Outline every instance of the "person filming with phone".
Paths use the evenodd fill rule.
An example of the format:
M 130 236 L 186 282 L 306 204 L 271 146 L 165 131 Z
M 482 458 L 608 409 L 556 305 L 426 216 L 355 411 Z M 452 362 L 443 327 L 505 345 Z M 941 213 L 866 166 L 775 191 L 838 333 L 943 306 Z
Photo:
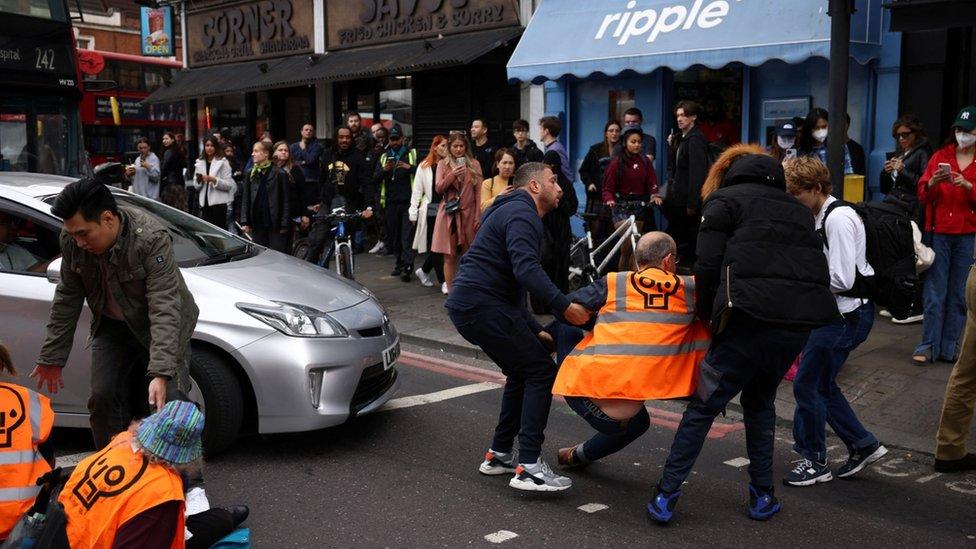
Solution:
M 185 283 L 174 258 L 171 236 L 154 218 L 138 210 L 118 206 L 108 187 L 93 179 L 82 179 L 66 186 L 54 200 L 51 212 L 65 221 L 60 238 L 62 257 L 60 277 L 52 303 L 46 337 L 30 377 L 36 379 L 38 388 L 54 394 L 64 387 L 62 369 L 68 360 L 79 315 L 86 301 L 91 311 L 91 391 L 88 407 L 95 448 L 103 448 L 134 419 L 147 416 L 152 410 L 159 411 L 169 400 L 188 400 L 185 395 L 189 392 L 189 343 L 197 321 L 199 310 Z
M 139 138 L 136 143 L 138 155 L 133 162 L 125 167 L 125 177 L 132 183 L 132 192 L 141 196 L 155 200 L 159 200 L 160 192 L 160 159 L 152 152 L 148 138 Z
M 922 365 L 936 360 L 954 362 L 958 355 L 961 334 L 966 318 L 965 284 L 973 259 L 976 228 L 976 188 L 976 164 L 973 160 L 976 149 L 976 105 L 961 110 L 952 126 L 955 139 L 934 153 L 918 183 L 918 197 L 924 211 L 924 231 L 932 234 L 932 248 L 935 252 L 935 260 L 928 271 L 924 292 L 923 337 L 913 352 L 913 360 Z

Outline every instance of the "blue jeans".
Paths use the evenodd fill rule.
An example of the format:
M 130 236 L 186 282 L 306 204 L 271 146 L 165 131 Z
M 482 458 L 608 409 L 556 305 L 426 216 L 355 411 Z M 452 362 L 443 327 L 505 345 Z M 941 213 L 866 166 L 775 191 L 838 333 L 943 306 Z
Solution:
M 809 335 L 809 331 L 789 329 L 755 320 L 743 313 L 734 311 L 723 333 L 715 335 L 710 349 L 700 367 L 698 387 L 682 417 L 660 483 L 661 489 L 666 492 L 677 492 L 692 469 L 715 418 L 735 395 L 741 392 L 740 403 L 743 409 L 747 452 L 750 462 L 748 470 L 753 486 L 766 487 L 773 485 L 772 471 L 775 425 L 775 400 L 777 388 L 783 376 L 803 347 Z
M 567 396 L 565 401 L 575 412 L 595 429 L 599 432 L 582 445 L 582 457 L 585 462 L 597 460 L 619 451 L 641 436 L 649 428 L 650 420 L 646 407 L 642 407 L 638 413 L 628 420 L 620 421 L 607 416 L 599 407 L 588 398 Z
M 836 383 L 836 379 L 849 354 L 868 337 L 874 322 L 874 305 L 868 302 L 855 311 L 857 318 L 841 318 L 812 332 L 803 353 L 793 386 L 796 405 L 793 431 L 795 451 L 805 458 L 816 461 L 825 461 L 827 454 L 825 440 L 827 423 L 852 452 L 865 448 L 877 442 L 875 436 L 863 427 Z
M 915 347 L 914 355 L 926 355 L 931 362 L 941 358 L 953 362 L 957 356 L 959 339 L 966 320 L 965 287 L 970 268 L 973 264 L 975 234 L 954 235 L 937 233 L 933 235 L 932 247 L 935 253 L 934 263 L 926 273 L 926 281 L 924 287 L 924 312 L 922 341 Z

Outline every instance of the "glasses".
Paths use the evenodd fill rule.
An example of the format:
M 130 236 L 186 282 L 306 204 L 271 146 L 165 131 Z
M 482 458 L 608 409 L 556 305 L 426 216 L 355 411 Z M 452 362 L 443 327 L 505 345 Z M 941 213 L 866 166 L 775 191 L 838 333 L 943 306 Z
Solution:
M 914 133 L 913 131 L 910 131 L 906 132 L 898 132 L 893 134 L 893 136 L 897 139 L 906 139 Z

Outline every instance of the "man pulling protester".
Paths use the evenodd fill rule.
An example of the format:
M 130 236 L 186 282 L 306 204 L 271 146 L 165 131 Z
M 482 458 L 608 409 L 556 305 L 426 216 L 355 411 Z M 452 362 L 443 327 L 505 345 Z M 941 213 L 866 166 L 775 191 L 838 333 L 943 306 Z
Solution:
M 695 316 L 695 283 L 692 277 L 675 275 L 677 258 L 675 241 L 666 233 L 654 231 L 643 235 L 637 243 L 635 253 L 638 271 L 611 273 L 569 296 L 573 301 L 598 312 L 591 332 L 585 335 L 581 329 L 557 323 L 555 338 L 561 365 L 552 393 L 565 396 L 568 405 L 599 432 L 586 442 L 558 450 L 558 463 L 564 467 L 582 466 L 621 450 L 642 435 L 650 426 L 650 418 L 644 404 L 645 400 L 681 398 L 694 394 L 698 367 L 709 345 L 709 333 L 704 323 Z
M 457 330 L 465 339 L 482 348 L 507 376 L 501 410 L 493 441 L 478 471 L 489 476 L 515 473 L 509 484 L 515 489 L 537 491 L 556 491 L 570 488 L 571 480 L 556 474 L 539 458 L 552 399 L 551 391 L 557 368 L 550 354 L 552 339 L 525 307 L 526 290 L 548 309 L 575 325 L 584 324 L 592 314 L 582 306 L 571 302 L 548 278 L 540 264 L 540 245 L 544 237 L 541 217 L 558 206 L 561 190 L 551 169 L 541 163 L 529 162 L 517 170 L 513 178 L 512 191 L 499 195 L 483 217 L 475 241 L 462 260 L 449 297 L 445 305 Z M 517 435 L 520 445 L 517 460 L 512 447 Z

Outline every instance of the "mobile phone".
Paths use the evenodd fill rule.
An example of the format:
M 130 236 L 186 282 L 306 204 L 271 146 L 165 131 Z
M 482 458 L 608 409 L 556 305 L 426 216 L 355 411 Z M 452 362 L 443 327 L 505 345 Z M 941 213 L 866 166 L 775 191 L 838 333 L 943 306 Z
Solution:
M 949 175 L 951 171 L 951 165 L 948 163 L 939 163 L 937 173 L 940 174 L 945 175 Z
M 459 167 L 461 167 L 465 165 L 466 164 L 464 156 L 456 159 L 456 165 Z

